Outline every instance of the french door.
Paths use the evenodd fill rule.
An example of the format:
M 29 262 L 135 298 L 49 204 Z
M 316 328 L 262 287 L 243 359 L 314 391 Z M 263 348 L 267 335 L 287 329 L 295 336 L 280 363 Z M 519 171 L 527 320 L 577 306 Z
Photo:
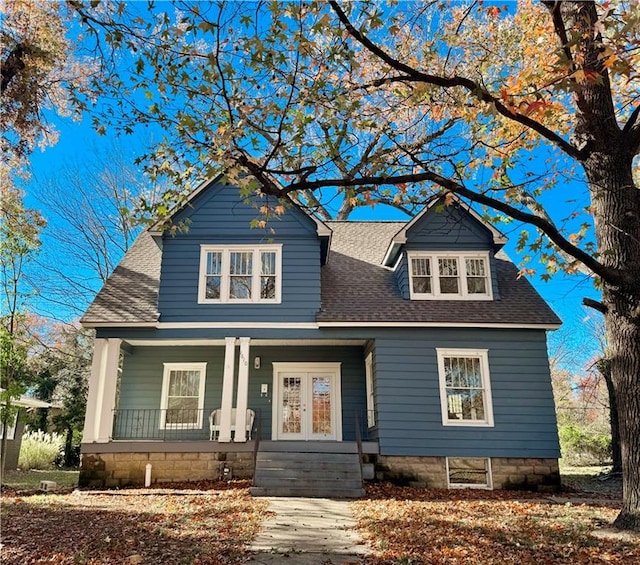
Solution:
M 341 440 L 340 377 L 340 365 L 335 363 L 296 364 L 289 363 L 274 363 L 274 398 L 275 404 L 272 436 L 274 440 Z

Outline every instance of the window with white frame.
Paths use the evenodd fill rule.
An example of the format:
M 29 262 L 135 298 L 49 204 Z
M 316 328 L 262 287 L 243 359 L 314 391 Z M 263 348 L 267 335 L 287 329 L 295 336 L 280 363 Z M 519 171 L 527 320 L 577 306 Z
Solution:
M 408 256 L 409 260 L 410 294 L 411 299 L 451 299 L 484 300 L 492 298 L 488 252 L 440 253 L 409 252 Z
M 272 244 L 257 247 L 244 245 L 229 247 L 202 245 L 201 250 L 198 303 L 281 303 L 281 245 Z
M 201 429 L 203 424 L 204 398 L 206 371 L 206 363 L 165 363 L 164 368 L 161 407 L 160 429 L 174 428 L 187 429 Z
M 488 350 L 450 349 L 437 348 L 437 353 L 443 425 L 472 426 L 494 426 L 488 360 Z
M 369 353 L 365 360 L 366 393 L 367 401 L 367 426 L 370 428 L 375 426 L 375 400 L 373 382 L 373 372 L 372 353 Z

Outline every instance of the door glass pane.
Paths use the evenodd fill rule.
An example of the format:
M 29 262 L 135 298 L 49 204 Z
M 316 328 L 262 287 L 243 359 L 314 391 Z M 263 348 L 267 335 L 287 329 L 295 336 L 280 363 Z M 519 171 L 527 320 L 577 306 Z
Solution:
M 312 434 L 332 434 L 331 423 L 331 378 L 327 377 L 317 377 L 315 376 L 311 378 L 312 384 Z
M 283 377 L 283 384 L 282 409 L 282 433 L 291 434 L 298 434 L 302 432 L 301 419 L 301 377 Z

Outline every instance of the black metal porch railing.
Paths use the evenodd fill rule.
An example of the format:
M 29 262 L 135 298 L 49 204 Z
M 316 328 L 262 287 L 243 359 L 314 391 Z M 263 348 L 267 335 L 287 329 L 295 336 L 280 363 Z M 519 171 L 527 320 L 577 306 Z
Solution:
M 210 430 L 209 417 L 213 409 L 115 409 L 113 413 L 112 439 L 117 440 L 201 441 L 210 439 Z M 359 437 L 361 441 L 368 441 L 372 439 L 372 428 L 368 427 L 371 422 L 367 410 L 343 410 L 342 416 L 343 428 L 343 437 L 345 441 L 353 441 Z M 261 411 L 257 409 L 251 437 L 256 440 L 256 435 L 264 423 Z
M 118 440 L 208 440 L 210 435 L 209 416 L 212 410 L 204 409 L 120 409 L 114 410 L 113 419 L 113 429 L 112 438 Z

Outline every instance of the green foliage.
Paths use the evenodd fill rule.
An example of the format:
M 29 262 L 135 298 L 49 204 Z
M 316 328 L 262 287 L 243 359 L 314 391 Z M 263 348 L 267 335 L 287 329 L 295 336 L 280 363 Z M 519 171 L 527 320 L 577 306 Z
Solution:
M 21 469 L 49 469 L 53 468 L 56 460 L 59 456 L 62 450 L 64 442 L 63 436 L 55 433 L 50 434 L 40 431 L 29 431 L 23 435 L 22 444 L 18 464 Z
M 562 456 L 565 463 L 572 465 L 601 465 L 611 461 L 611 435 L 606 433 L 586 427 L 573 424 L 566 424 L 559 427 L 559 434 Z

